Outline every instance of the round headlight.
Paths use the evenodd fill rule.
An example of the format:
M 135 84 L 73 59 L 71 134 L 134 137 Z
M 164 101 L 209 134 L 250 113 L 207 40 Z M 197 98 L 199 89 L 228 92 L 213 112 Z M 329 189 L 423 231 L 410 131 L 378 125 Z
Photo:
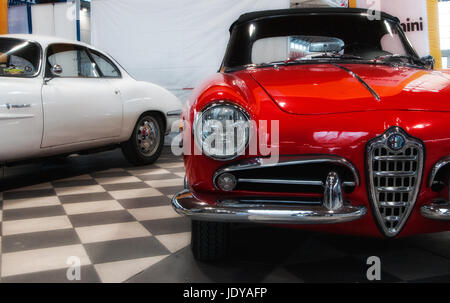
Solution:
M 194 123 L 194 136 L 196 144 L 201 148 L 204 154 L 212 158 L 220 160 L 230 160 L 244 153 L 249 142 L 250 130 L 250 122 L 248 114 L 241 108 L 233 104 L 222 102 L 211 105 L 198 114 Z

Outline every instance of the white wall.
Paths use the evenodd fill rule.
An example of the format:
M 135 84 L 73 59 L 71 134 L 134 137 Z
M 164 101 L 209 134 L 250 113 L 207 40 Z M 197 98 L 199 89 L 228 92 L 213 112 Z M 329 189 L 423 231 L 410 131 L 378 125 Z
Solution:
M 71 2 L 66 3 L 44 4 L 32 5 L 32 18 L 33 34 L 54 36 L 74 40 L 77 38 L 75 8 L 75 4 Z
M 439 8 L 440 38 L 441 49 L 450 50 L 450 1 L 446 2 L 439 2 Z
M 243 13 L 251 11 L 267 9 L 288 8 L 290 4 L 290 0 L 166 0 L 91 0 L 91 32 L 93 45 L 107 51 L 114 57 L 137 79 L 153 82 L 169 89 L 184 101 L 189 92 L 183 89 L 195 87 L 203 78 L 217 71 L 220 66 L 229 37 L 229 28 L 233 21 Z

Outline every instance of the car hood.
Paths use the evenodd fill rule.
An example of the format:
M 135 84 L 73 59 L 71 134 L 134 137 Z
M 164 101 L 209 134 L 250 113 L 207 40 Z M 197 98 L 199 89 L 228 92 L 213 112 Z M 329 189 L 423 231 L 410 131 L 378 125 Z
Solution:
M 301 64 L 303 65 L 284 66 L 254 69 L 248 71 L 253 78 L 261 85 L 274 101 L 283 111 L 294 114 L 325 114 L 364 111 L 387 110 L 434 111 L 450 112 L 450 75 L 437 71 L 430 71 L 406 67 L 395 67 L 383 65 L 363 64 Z

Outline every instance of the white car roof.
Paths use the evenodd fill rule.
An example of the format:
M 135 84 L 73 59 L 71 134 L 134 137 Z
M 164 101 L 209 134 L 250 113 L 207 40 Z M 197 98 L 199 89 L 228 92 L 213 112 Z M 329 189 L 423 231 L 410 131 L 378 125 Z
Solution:
M 27 34 L 8 34 L 4 35 L 0 35 L 0 38 L 12 38 L 26 40 L 39 43 L 45 51 L 48 45 L 56 43 L 65 43 L 77 45 L 90 48 L 99 52 L 103 54 L 113 61 L 122 72 L 122 76 L 127 75 L 125 76 L 130 77 L 126 70 L 112 57 L 108 54 L 101 50 L 96 48 L 91 45 L 81 42 L 73 40 L 56 37 L 50 36 L 39 35 Z
M 73 40 L 56 37 L 39 35 L 25 34 L 7 34 L 5 35 L 0 35 L 0 38 L 13 38 L 32 41 L 41 44 L 44 48 L 49 45 L 51 44 L 58 43 L 68 43 L 96 49 L 96 48 L 88 44 L 81 42 Z

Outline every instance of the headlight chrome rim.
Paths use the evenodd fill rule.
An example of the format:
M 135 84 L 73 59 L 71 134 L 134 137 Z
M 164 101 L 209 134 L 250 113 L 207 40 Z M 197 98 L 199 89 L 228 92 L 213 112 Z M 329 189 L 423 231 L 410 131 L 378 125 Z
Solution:
M 251 138 L 252 134 L 252 128 L 250 116 L 246 110 L 232 101 L 228 100 L 218 100 L 220 101 L 215 101 L 207 105 L 199 112 L 195 116 L 192 130 L 194 138 L 195 145 L 201 150 L 203 155 L 215 160 L 224 162 L 234 160 L 239 157 L 243 155 L 242 153 L 247 149 L 250 143 Z M 239 111 L 245 118 L 247 123 L 249 123 L 248 130 L 248 135 L 246 138 L 245 144 L 242 150 L 236 150 L 235 154 L 228 156 L 220 156 L 208 153 L 203 147 L 203 143 L 198 136 L 197 129 L 199 122 L 203 120 L 205 113 L 219 106 L 227 106 Z

